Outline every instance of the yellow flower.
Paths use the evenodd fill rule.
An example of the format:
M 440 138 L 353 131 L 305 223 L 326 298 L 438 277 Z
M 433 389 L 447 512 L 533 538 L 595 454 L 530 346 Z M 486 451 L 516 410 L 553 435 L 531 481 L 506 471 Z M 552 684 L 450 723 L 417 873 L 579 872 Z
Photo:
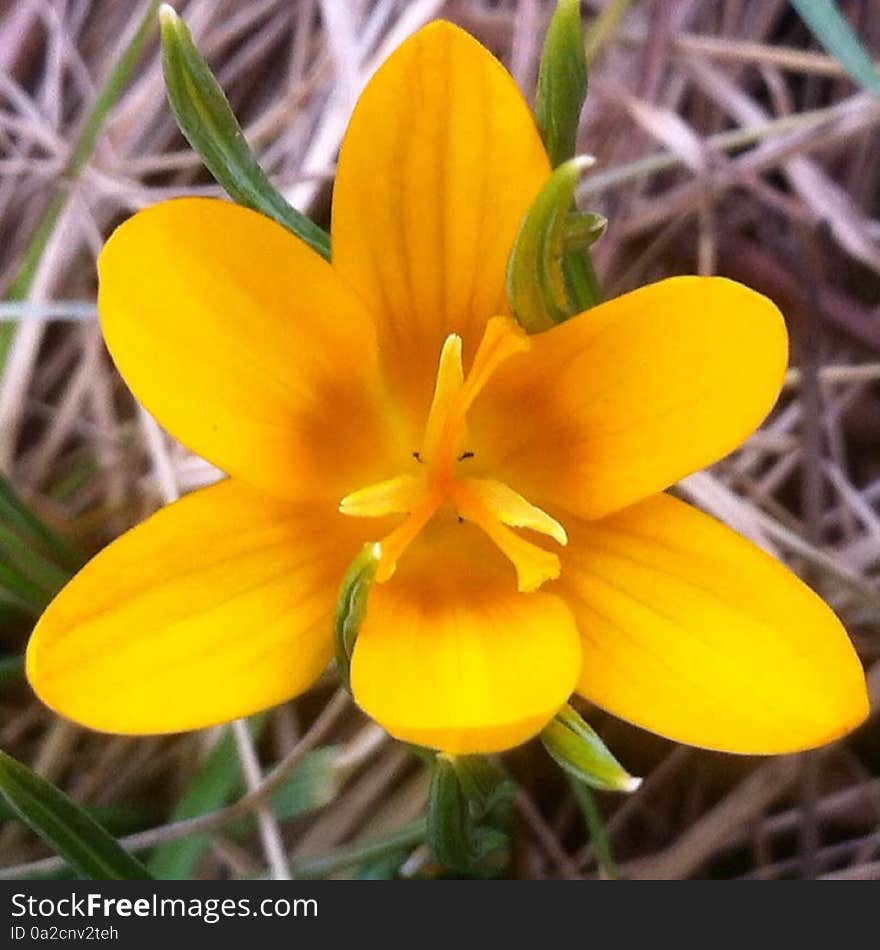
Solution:
M 381 541 L 382 559 L 352 661 L 352 692 L 362 708 L 398 738 L 460 754 L 510 748 L 539 732 L 575 691 L 622 718 L 679 741 L 738 752 L 776 753 L 816 746 L 851 730 L 868 712 L 863 673 L 842 626 L 824 603 L 775 560 L 663 489 L 732 450 L 762 421 L 778 394 L 788 353 L 783 319 L 770 301 L 731 280 L 688 277 L 669 279 L 611 301 L 544 333 L 527 337 L 506 313 L 505 265 L 519 222 L 551 170 L 533 120 L 509 75 L 477 42 L 449 24 L 435 23 L 408 40 L 375 75 L 357 105 L 340 153 L 332 210 L 332 266 L 266 217 L 217 200 L 176 199 L 139 213 L 117 230 L 101 254 L 99 308 L 109 351 L 136 396 L 182 442 L 223 469 L 229 478 L 167 507 L 102 551 L 56 598 L 34 632 L 26 658 L 30 681 L 49 707 L 94 729 L 137 734 L 201 728 L 277 704 L 309 687 L 332 656 L 331 616 L 341 575 L 365 541 Z

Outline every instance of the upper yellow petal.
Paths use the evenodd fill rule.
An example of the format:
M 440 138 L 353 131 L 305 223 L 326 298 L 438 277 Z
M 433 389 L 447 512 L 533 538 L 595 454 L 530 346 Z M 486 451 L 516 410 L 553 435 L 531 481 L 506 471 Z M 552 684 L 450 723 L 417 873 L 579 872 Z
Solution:
M 391 581 L 374 587 L 370 595 L 367 616 L 356 643 L 351 670 L 353 694 L 359 705 L 397 738 L 457 754 L 494 752 L 514 746 L 538 733 L 568 699 L 580 666 L 578 635 L 570 612 L 560 598 L 543 593 L 517 594 L 512 571 L 489 541 L 476 529 L 451 519 L 434 523 L 410 548 Z
M 99 257 L 99 309 L 106 343 L 123 377 L 139 399 L 177 438 L 224 470 L 276 495 L 297 499 L 340 498 L 345 492 L 385 476 L 381 463 L 387 431 L 378 395 L 375 333 L 368 313 L 325 261 L 269 218 L 232 204 L 206 199 L 178 199 L 143 210 L 117 229 Z
M 325 667 L 332 653 L 331 618 L 341 574 L 364 540 L 355 520 L 342 518 L 329 506 L 289 506 L 232 479 L 192 494 L 162 510 L 103 550 L 60 592 L 39 621 L 27 649 L 27 675 L 38 696 L 55 711 L 86 726 L 105 731 L 132 734 L 164 733 L 204 727 L 247 715 L 283 701 L 307 688 Z
M 562 553 L 563 571 L 555 591 L 566 597 L 582 632 L 583 664 L 578 690 L 589 699 L 624 719 L 680 742 L 729 752 L 763 754 L 788 753 L 824 744 L 857 726 L 869 712 L 866 685 L 859 661 L 840 622 L 822 600 L 776 560 L 708 516 L 671 497 L 660 494 L 598 522 L 568 521 L 569 545 Z
M 733 281 L 720 278 L 677 277 L 652 284 L 608 302 L 532 339 L 531 351 L 512 359 L 495 374 L 469 417 L 473 442 L 482 449 L 485 463 L 492 475 L 543 507 L 553 503 L 586 518 L 601 517 L 671 485 L 684 476 L 723 457 L 743 441 L 769 412 L 780 391 L 787 359 L 787 337 L 782 316 L 769 299 Z
M 416 33 L 399 47 L 373 77 L 357 103 L 340 151 L 332 211 L 333 265 L 370 306 L 376 317 L 382 355 L 399 392 L 409 398 L 420 425 L 430 405 L 438 351 L 449 334 L 460 334 L 469 364 L 488 317 L 506 312 L 505 277 L 507 257 L 521 219 L 551 169 L 531 113 L 510 75 L 487 50 L 462 30 L 439 20 Z

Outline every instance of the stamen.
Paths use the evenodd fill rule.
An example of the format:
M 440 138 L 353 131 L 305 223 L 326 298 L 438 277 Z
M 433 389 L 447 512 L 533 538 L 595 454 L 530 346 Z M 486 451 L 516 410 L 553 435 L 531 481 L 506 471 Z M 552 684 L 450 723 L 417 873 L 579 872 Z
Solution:
M 554 554 L 516 535 L 460 482 L 453 488 L 453 498 L 461 515 L 481 528 L 511 562 L 516 570 L 518 591 L 532 592 L 540 588 L 542 584 L 559 576 L 561 569 L 559 558 Z
M 381 517 L 392 514 L 402 514 L 412 512 L 425 498 L 425 482 L 411 475 L 402 475 L 360 489 L 344 497 L 339 504 L 339 510 L 342 514 L 359 517 Z
M 468 492 L 482 504 L 490 514 L 509 527 L 524 528 L 533 530 L 549 536 L 562 546 L 567 544 L 567 536 L 563 526 L 541 509 L 531 503 L 504 483 L 490 479 L 470 478 L 461 481 Z
M 390 533 L 381 543 L 381 558 L 375 577 L 376 582 L 383 583 L 393 576 L 399 559 L 410 544 L 427 524 L 443 502 L 443 494 L 435 492 L 427 496 L 419 507 L 414 510 L 407 519 Z
M 461 398 L 456 408 L 463 416 L 499 366 L 517 353 L 530 349 L 530 342 L 525 332 L 511 317 L 498 317 L 489 318 L 485 331 L 462 389 Z

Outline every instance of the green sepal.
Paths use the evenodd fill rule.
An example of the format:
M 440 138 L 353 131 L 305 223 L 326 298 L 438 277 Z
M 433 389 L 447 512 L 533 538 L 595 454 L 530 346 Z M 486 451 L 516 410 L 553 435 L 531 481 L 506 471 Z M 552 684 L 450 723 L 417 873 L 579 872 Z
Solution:
M 535 117 L 553 168 L 574 157 L 576 152 L 578 124 L 587 93 L 587 66 L 579 0 L 560 0 L 548 28 L 540 62 L 535 103 Z
M 634 792 L 640 785 L 642 780 L 629 774 L 610 752 L 597 734 L 578 714 L 571 706 L 565 706 L 542 732 L 540 738 L 550 755 L 572 777 L 594 788 L 607 791 Z
M 568 161 L 559 166 L 544 185 L 523 219 L 508 260 L 507 277 L 508 300 L 517 320 L 528 332 L 540 332 L 562 322 L 585 308 L 583 301 L 570 290 L 567 270 L 568 258 L 576 255 L 582 259 L 586 256 L 585 250 L 576 248 L 567 253 L 566 234 L 570 224 L 570 214 L 575 187 L 582 172 L 593 164 L 593 159 L 586 155 Z
M 450 757 L 463 793 L 467 799 L 472 817 L 481 820 L 491 816 L 502 817 L 498 812 L 505 810 L 516 794 L 516 785 L 502 767 L 484 756 L 478 755 Z
M 333 623 L 336 658 L 340 675 L 347 686 L 349 685 L 350 665 L 357 636 L 366 614 L 369 592 L 377 570 L 381 556 L 381 545 L 372 541 L 364 545 L 361 551 L 353 560 L 343 576 L 336 602 Z
M 221 87 L 196 47 L 184 22 L 168 4 L 160 8 L 162 59 L 167 95 L 178 126 L 216 180 L 235 202 L 265 215 L 283 226 L 326 259 L 330 259 L 330 239 L 327 233 L 291 206 L 272 185 L 252 154 L 239 124 Z
M 603 215 L 596 212 L 586 212 L 572 211 L 568 216 L 565 222 L 564 235 L 564 242 L 566 250 L 574 251 L 579 250 L 587 250 L 604 234 L 608 224 L 608 219 Z
M 0 792 L 18 817 L 36 832 L 84 878 L 95 880 L 138 880 L 151 879 L 145 866 L 122 848 L 114 838 L 83 809 L 57 788 L 20 762 L 0 751 Z
M 484 783 L 488 775 L 473 761 L 478 757 L 470 757 L 464 762 L 446 754 L 437 754 L 433 769 L 427 816 L 427 840 L 434 858 L 448 869 L 469 876 L 491 877 L 501 872 L 509 861 L 510 834 L 501 824 L 507 824 L 514 787 L 506 776 L 502 781 L 500 795 L 489 791 Z

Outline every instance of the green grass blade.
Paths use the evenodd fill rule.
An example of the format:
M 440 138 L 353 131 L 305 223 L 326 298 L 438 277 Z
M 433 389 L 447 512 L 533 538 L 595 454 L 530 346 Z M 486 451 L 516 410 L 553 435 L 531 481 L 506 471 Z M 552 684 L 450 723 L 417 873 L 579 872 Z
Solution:
M 838 61 L 855 82 L 874 94 L 880 94 L 880 72 L 833 0 L 791 0 L 792 4 L 821 45 Z
M 98 880 L 135 880 L 150 879 L 150 874 L 142 864 L 120 846 L 116 840 L 81 807 L 77 805 L 66 795 L 26 766 L 0 751 L 0 792 L 18 817 L 38 834 L 84 878 Z
M 234 737 L 228 726 L 222 736 L 207 756 L 171 816 L 171 820 L 180 820 L 195 817 L 218 809 L 229 803 L 243 789 L 243 777 Z M 209 835 L 202 834 L 158 846 L 146 864 L 154 878 L 165 880 L 186 880 L 192 877 L 210 844 Z M 250 724 L 252 733 L 257 736 L 263 727 L 264 717 L 255 717 Z
M 4 525 L 18 533 L 23 539 L 28 540 L 39 547 L 63 568 L 72 573 L 79 569 L 85 561 L 85 557 L 72 544 L 50 529 L 22 500 L 11 484 L 0 474 L 0 526 Z

